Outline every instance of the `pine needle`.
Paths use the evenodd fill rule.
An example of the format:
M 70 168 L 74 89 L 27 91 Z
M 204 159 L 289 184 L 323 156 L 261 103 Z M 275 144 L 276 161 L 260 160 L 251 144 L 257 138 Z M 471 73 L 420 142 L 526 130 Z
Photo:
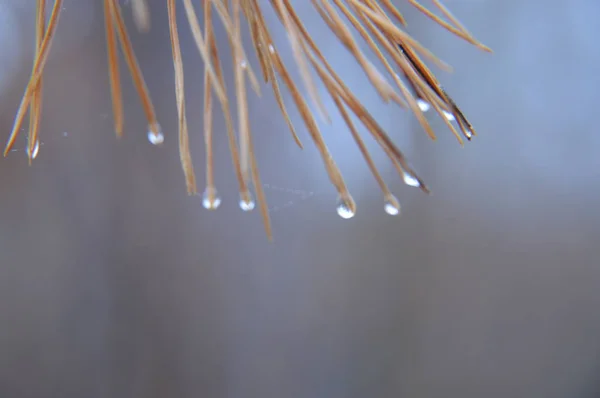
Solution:
M 197 15 L 193 0 L 166 0 L 175 77 L 175 91 L 179 138 L 179 153 L 188 193 L 195 194 L 197 189 L 191 154 L 186 114 L 184 71 L 176 11 L 177 2 L 182 1 L 194 43 L 204 63 L 204 138 L 206 154 L 203 206 L 214 211 L 220 203 L 214 180 L 214 99 L 218 99 L 225 121 L 225 129 L 240 194 L 240 206 L 245 212 L 255 208 L 250 188 L 254 188 L 267 236 L 272 240 L 272 230 L 268 208 L 258 169 L 249 114 L 247 84 L 260 97 L 262 84 L 270 85 L 281 113 L 297 145 L 303 147 L 284 100 L 284 87 L 321 157 L 326 171 L 339 197 L 338 214 L 349 219 L 356 213 L 356 205 L 330 152 L 303 91 L 325 121 L 330 122 L 328 111 L 319 94 L 319 86 L 324 86 L 383 194 L 385 211 L 393 216 L 400 213 L 400 204 L 382 177 L 353 119 L 357 119 L 385 153 L 405 183 L 429 193 L 429 188 L 411 167 L 403 154 L 340 76 L 339 71 L 332 67 L 289 0 L 204 0 L 202 24 Z M 429 137 L 434 140 L 436 136 L 424 112 L 432 107 L 461 144 L 475 135 L 473 127 L 421 58 L 446 71 L 452 70 L 405 31 L 408 22 L 390 0 L 310 0 L 317 13 L 362 69 L 366 77 L 385 102 L 391 101 L 412 111 Z M 157 144 L 162 143 L 163 137 L 146 83 L 132 46 L 118 0 L 103 0 L 110 86 L 116 136 L 122 137 L 124 116 L 118 50 L 120 46 L 147 118 L 150 142 Z M 42 79 L 61 12 L 63 0 L 55 0 L 47 26 L 45 20 L 46 0 L 37 0 L 35 58 L 31 76 L 20 104 L 4 155 L 11 150 L 29 110 L 28 154 L 31 163 L 38 151 L 42 99 Z M 406 0 L 410 5 L 449 32 L 484 51 L 492 52 L 468 31 L 440 0 L 431 0 L 440 17 L 417 0 Z M 299 70 L 304 91 L 297 85 L 276 48 L 262 11 L 271 6 L 286 32 L 293 55 L 293 66 Z M 235 102 L 228 95 L 213 20 L 218 18 L 225 30 L 233 61 Z M 151 28 L 150 8 L 146 0 L 132 0 L 134 24 L 143 33 Z M 263 84 L 259 81 L 243 44 L 242 22 L 247 23 L 253 50 L 258 60 Z M 367 45 L 367 50 L 373 53 L 385 74 L 370 59 L 355 37 L 356 33 Z M 237 116 L 237 138 L 231 108 L 233 102 Z

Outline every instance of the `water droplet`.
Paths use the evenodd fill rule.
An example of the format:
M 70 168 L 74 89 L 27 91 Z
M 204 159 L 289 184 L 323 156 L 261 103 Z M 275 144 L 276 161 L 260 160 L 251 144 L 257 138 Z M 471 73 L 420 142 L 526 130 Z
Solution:
M 149 131 L 148 134 L 148 139 L 151 144 L 156 145 L 161 145 L 163 142 L 164 144 L 164 136 L 162 132 L 155 133 L 151 131 Z
M 159 145 L 165 142 L 165 137 L 159 125 L 157 124 L 154 128 L 150 127 L 148 129 L 148 142 L 149 140 L 152 145 Z
M 240 200 L 239 205 L 242 211 L 248 212 L 253 210 L 255 207 L 255 203 L 251 193 L 249 192 L 245 192 L 240 195 Z
M 354 217 L 356 212 L 356 207 L 355 203 L 353 199 L 350 195 L 344 195 L 339 197 L 337 205 L 336 210 L 339 216 L 344 219 L 350 219 Z
M 400 214 L 400 205 L 396 197 L 395 196 L 390 194 L 386 196 L 385 200 L 384 209 L 387 214 L 395 216 Z
M 38 156 L 40 145 L 40 143 L 38 139 L 34 144 L 32 152 L 30 154 L 29 146 L 27 147 L 26 152 L 29 158 L 34 159 Z
M 420 110 L 425 113 L 426 112 L 430 110 L 431 106 L 428 102 L 420 98 L 416 101 Z
M 271 44 L 269 44 L 268 48 L 270 53 L 273 54 L 275 53 L 275 49 L 273 45 Z
M 410 186 L 416 187 L 420 187 L 421 185 L 419 180 L 413 175 L 407 172 L 404 172 L 403 179 L 405 183 L 406 184 Z
M 219 207 L 221 203 L 221 199 L 218 194 L 217 190 L 213 187 L 207 187 L 204 192 L 202 198 L 202 203 L 204 208 L 208 210 L 215 210 Z
M 452 121 L 456 120 L 455 119 L 455 116 L 451 113 L 447 111 L 444 110 L 443 113 L 447 120 Z
M 246 60 L 242 60 L 240 63 L 240 67 L 243 69 L 245 69 L 247 66 L 247 62 Z

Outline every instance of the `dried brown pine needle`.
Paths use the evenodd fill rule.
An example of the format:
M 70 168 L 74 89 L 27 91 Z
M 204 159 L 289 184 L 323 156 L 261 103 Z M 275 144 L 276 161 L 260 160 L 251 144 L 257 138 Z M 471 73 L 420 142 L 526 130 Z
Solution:
M 41 78 L 33 92 L 30 114 L 27 152 L 30 166 L 32 161 L 36 156 L 39 149 L 39 142 L 38 137 L 41 117 L 42 95 L 42 80 Z M 36 42 L 35 46 L 36 56 L 39 54 L 44 36 L 45 32 L 45 18 L 46 4 L 45 0 L 37 0 L 36 17 Z
M 63 0 L 55 0 L 45 34 L 41 44 L 38 49 L 35 57 L 32 75 L 27 86 L 15 118 L 15 121 L 4 152 L 5 157 L 12 148 L 17 138 L 26 114 L 28 108 L 32 100 L 34 92 L 38 87 L 39 83 L 42 78 L 43 70 L 46 64 L 51 46 L 52 40 L 54 36 L 62 7 Z
M 123 133 L 123 125 L 124 121 L 123 112 L 123 106 L 121 90 L 120 75 L 118 64 L 118 51 L 116 38 L 110 3 L 113 0 L 104 0 L 105 34 L 106 34 L 107 50 L 108 63 L 110 86 L 112 101 L 115 130 L 117 137 L 121 137 Z
M 175 88 L 178 117 L 179 131 L 179 150 L 181 163 L 185 177 L 188 194 L 192 195 L 197 193 L 196 183 L 196 179 L 193 167 L 190 150 L 186 113 L 184 85 L 184 71 L 177 24 L 176 19 L 176 0 L 167 0 L 169 22 L 173 61 L 175 72 Z
M 330 64 L 296 12 L 290 0 L 166 0 L 175 78 L 176 107 L 178 118 L 180 158 L 188 193 L 196 194 L 196 179 L 192 164 L 186 115 L 184 72 L 176 13 L 177 2 L 182 1 L 188 26 L 204 64 L 204 136 L 206 155 L 205 186 L 202 202 L 205 208 L 215 210 L 221 202 L 214 179 L 213 139 L 214 97 L 218 99 L 225 121 L 226 133 L 240 194 L 240 208 L 247 212 L 256 207 L 250 187 L 254 188 L 267 236 L 271 239 L 272 235 L 269 213 L 258 170 L 258 160 L 255 155 L 248 109 L 247 81 L 259 97 L 262 88 L 243 45 L 244 34 L 249 34 L 264 83 L 271 86 L 279 109 L 296 143 L 303 148 L 283 98 L 282 87 L 287 88 L 294 105 L 322 159 L 327 173 L 338 194 L 337 213 L 344 218 L 352 218 L 356 211 L 356 205 L 327 146 L 308 103 L 276 49 L 263 14 L 264 8 L 271 7 L 287 33 L 295 66 L 299 71 L 307 96 L 325 120 L 329 121 L 328 112 L 318 93 L 318 86 L 322 84 L 333 101 L 383 194 L 385 211 L 393 216 L 400 213 L 400 204 L 383 179 L 352 119 L 356 118 L 384 151 L 405 183 L 429 193 L 428 187 L 409 165 L 403 154 Z M 332 32 L 356 60 L 373 86 L 385 101 L 391 100 L 403 107 L 411 109 L 428 135 L 435 140 L 435 135 L 424 113 L 432 107 L 460 142 L 475 135 L 473 127 L 421 58 L 425 58 L 443 69 L 451 69 L 404 31 L 407 21 L 391 0 L 311 0 L 311 4 Z M 104 0 L 104 6 L 109 78 L 116 136 L 122 136 L 124 118 L 118 50 L 120 46 L 147 118 L 149 128 L 148 139 L 155 145 L 164 141 L 149 93 L 127 32 L 118 0 Z M 27 154 L 32 161 L 40 148 L 38 135 L 41 115 L 42 78 L 62 8 L 62 0 L 55 0 L 49 20 L 45 23 L 46 0 L 37 0 L 35 58 L 32 74 L 19 107 L 12 131 L 5 149 L 5 155 L 12 149 L 28 110 L 29 124 Z M 440 0 L 431 0 L 439 16 L 417 0 L 404 0 L 451 33 L 485 51 L 492 51 L 473 37 Z M 229 98 L 213 25 L 216 18 L 223 25 L 234 63 L 234 77 L 235 101 Z M 134 24 L 141 32 L 150 29 L 150 9 L 146 0 L 132 0 Z M 355 38 L 358 34 L 383 67 L 386 76 L 368 58 Z M 230 106 L 233 101 L 236 105 L 237 121 L 237 138 Z M 196 13 L 196 6 L 202 6 L 203 18 L 201 23 Z M 242 25 L 248 25 L 248 33 L 242 31 Z

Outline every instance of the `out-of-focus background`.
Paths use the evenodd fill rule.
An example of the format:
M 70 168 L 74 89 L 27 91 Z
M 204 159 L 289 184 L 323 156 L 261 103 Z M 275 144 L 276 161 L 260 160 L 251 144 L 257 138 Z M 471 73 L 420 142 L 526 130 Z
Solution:
M 455 73 L 438 75 L 472 121 L 480 135 L 462 149 L 440 121 L 429 115 L 440 139 L 431 143 L 411 115 L 395 106 L 383 106 L 346 50 L 329 33 L 306 0 L 294 3 L 327 55 L 406 154 L 435 193 L 430 197 L 403 185 L 386 159 L 368 139 L 378 165 L 404 206 L 401 218 L 386 216 L 380 192 L 330 101 L 333 125 L 320 125 L 357 201 L 359 211 L 353 220 L 342 220 L 335 212 L 336 195 L 296 111 L 290 112 L 307 149 L 296 149 L 267 87 L 261 100 L 250 94 L 252 124 L 264 186 L 271 208 L 275 243 L 266 241 L 258 212 L 242 213 L 238 208 L 235 182 L 219 110 L 216 114 L 216 182 L 224 201 L 216 213 L 203 210 L 200 197 L 187 197 L 178 157 L 172 65 L 164 1 L 152 1 L 153 30 L 149 35 L 131 34 L 166 137 L 163 148 L 150 146 L 139 101 L 123 64 L 126 136 L 118 141 L 113 132 L 100 1 L 68 0 L 65 5 L 46 76 L 40 155 L 28 168 L 23 137 L 0 166 L 0 396 L 8 398 L 151 397 L 538 397 L 598 397 L 600 393 L 600 169 L 598 120 L 600 54 L 597 49 L 599 2 L 591 0 L 454 0 L 445 2 L 476 36 L 495 50 L 495 55 L 483 54 L 422 17 L 406 1 L 395 1 L 409 20 L 409 32 L 455 68 Z M 0 138 L 6 139 L 29 74 L 33 49 L 34 0 L 1 0 L 0 5 Z M 191 142 L 200 189 L 204 186 L 204 144 L 202 134 L 202 65 L 180 8 Z M 278 49 L 289 65 L 294 62 L 278 21 L 268 12 Z M 227 43 L 220 41 L 227 72 L 231 77 Z M 123 8 L 131 27 L 131 9 Z

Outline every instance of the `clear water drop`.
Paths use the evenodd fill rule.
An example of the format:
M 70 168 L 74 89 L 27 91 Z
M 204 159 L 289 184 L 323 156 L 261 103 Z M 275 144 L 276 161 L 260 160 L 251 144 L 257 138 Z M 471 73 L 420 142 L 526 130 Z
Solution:
M 215 210 L 219 207 L 221 203 L 221 199 L 218 194 L 217 190 L 213 187 L 207 187 L 204 192 L 202 196 L 202 204 L 205 209 L 210 210 Z
M 431 105 L 426 101 L 420 98 L 416 101 L 419 108 L 424 113 L 429 111 L 431 107 Z
M 243 69 L 245 69 L 247 66 L 247 62 L 246 60 L 242 60 L 240 63 L 240 67 Z
M 270 53 L 273 54 L 275 53 L 275 49 L 273 45 L 271 44 L 269 44 L 268 47 Z
M 350 195 L 345 195 L 339 197 L 337 205 L 336 210 L 339 216 L 344 219 L 350 219 L 354 217 L 356 212 L 356 207 L 355 203 L 353 199 Z
M 164 143 L 164 135 L 159 125 L 157 124 L 154 128 L 150 127 L 149 128 L 148 134 L 147 136 L 150 143 L 154 145 L 160 145 Z
M 29 158 L 34 159 L 38 156 L 40 145 L 40 144 L 39 140 L 37 140 L 34 145 L 32 150 L 30 154 L 30 151 L 29 146 L 27 147 L 26 152 Z
M 160 132 L 157 134 L 154 133 L 150 131 L 149 133 L 148 131 L 148 139 L 151 144 L 156 145 L 161 145 L 164 141 L 164 136 L 162 132 Z
M 415 187 L 420 187 L 421 185 L 418 179 L 413 175 L 407 172 L 404 172 L 403 179 L 406 185 L 407 185 Z
M 400 214 L 400 205 L 396 197 L 395 196 L 390 194 L 386 196 L 384 205 L 384 209 L 387 214 L 394 216 L 396 216 Z
M 447 111 L 444 110 L 442 111 L 447 120 L 452 121 L 456 120 L 455 119 L 455 116 L 451 113 Z
M 239 205 L 241 210 L 245 212 L 247 212 L 252 211 L 255 207 L 255 202 L 250 192 L 241 193 Z

